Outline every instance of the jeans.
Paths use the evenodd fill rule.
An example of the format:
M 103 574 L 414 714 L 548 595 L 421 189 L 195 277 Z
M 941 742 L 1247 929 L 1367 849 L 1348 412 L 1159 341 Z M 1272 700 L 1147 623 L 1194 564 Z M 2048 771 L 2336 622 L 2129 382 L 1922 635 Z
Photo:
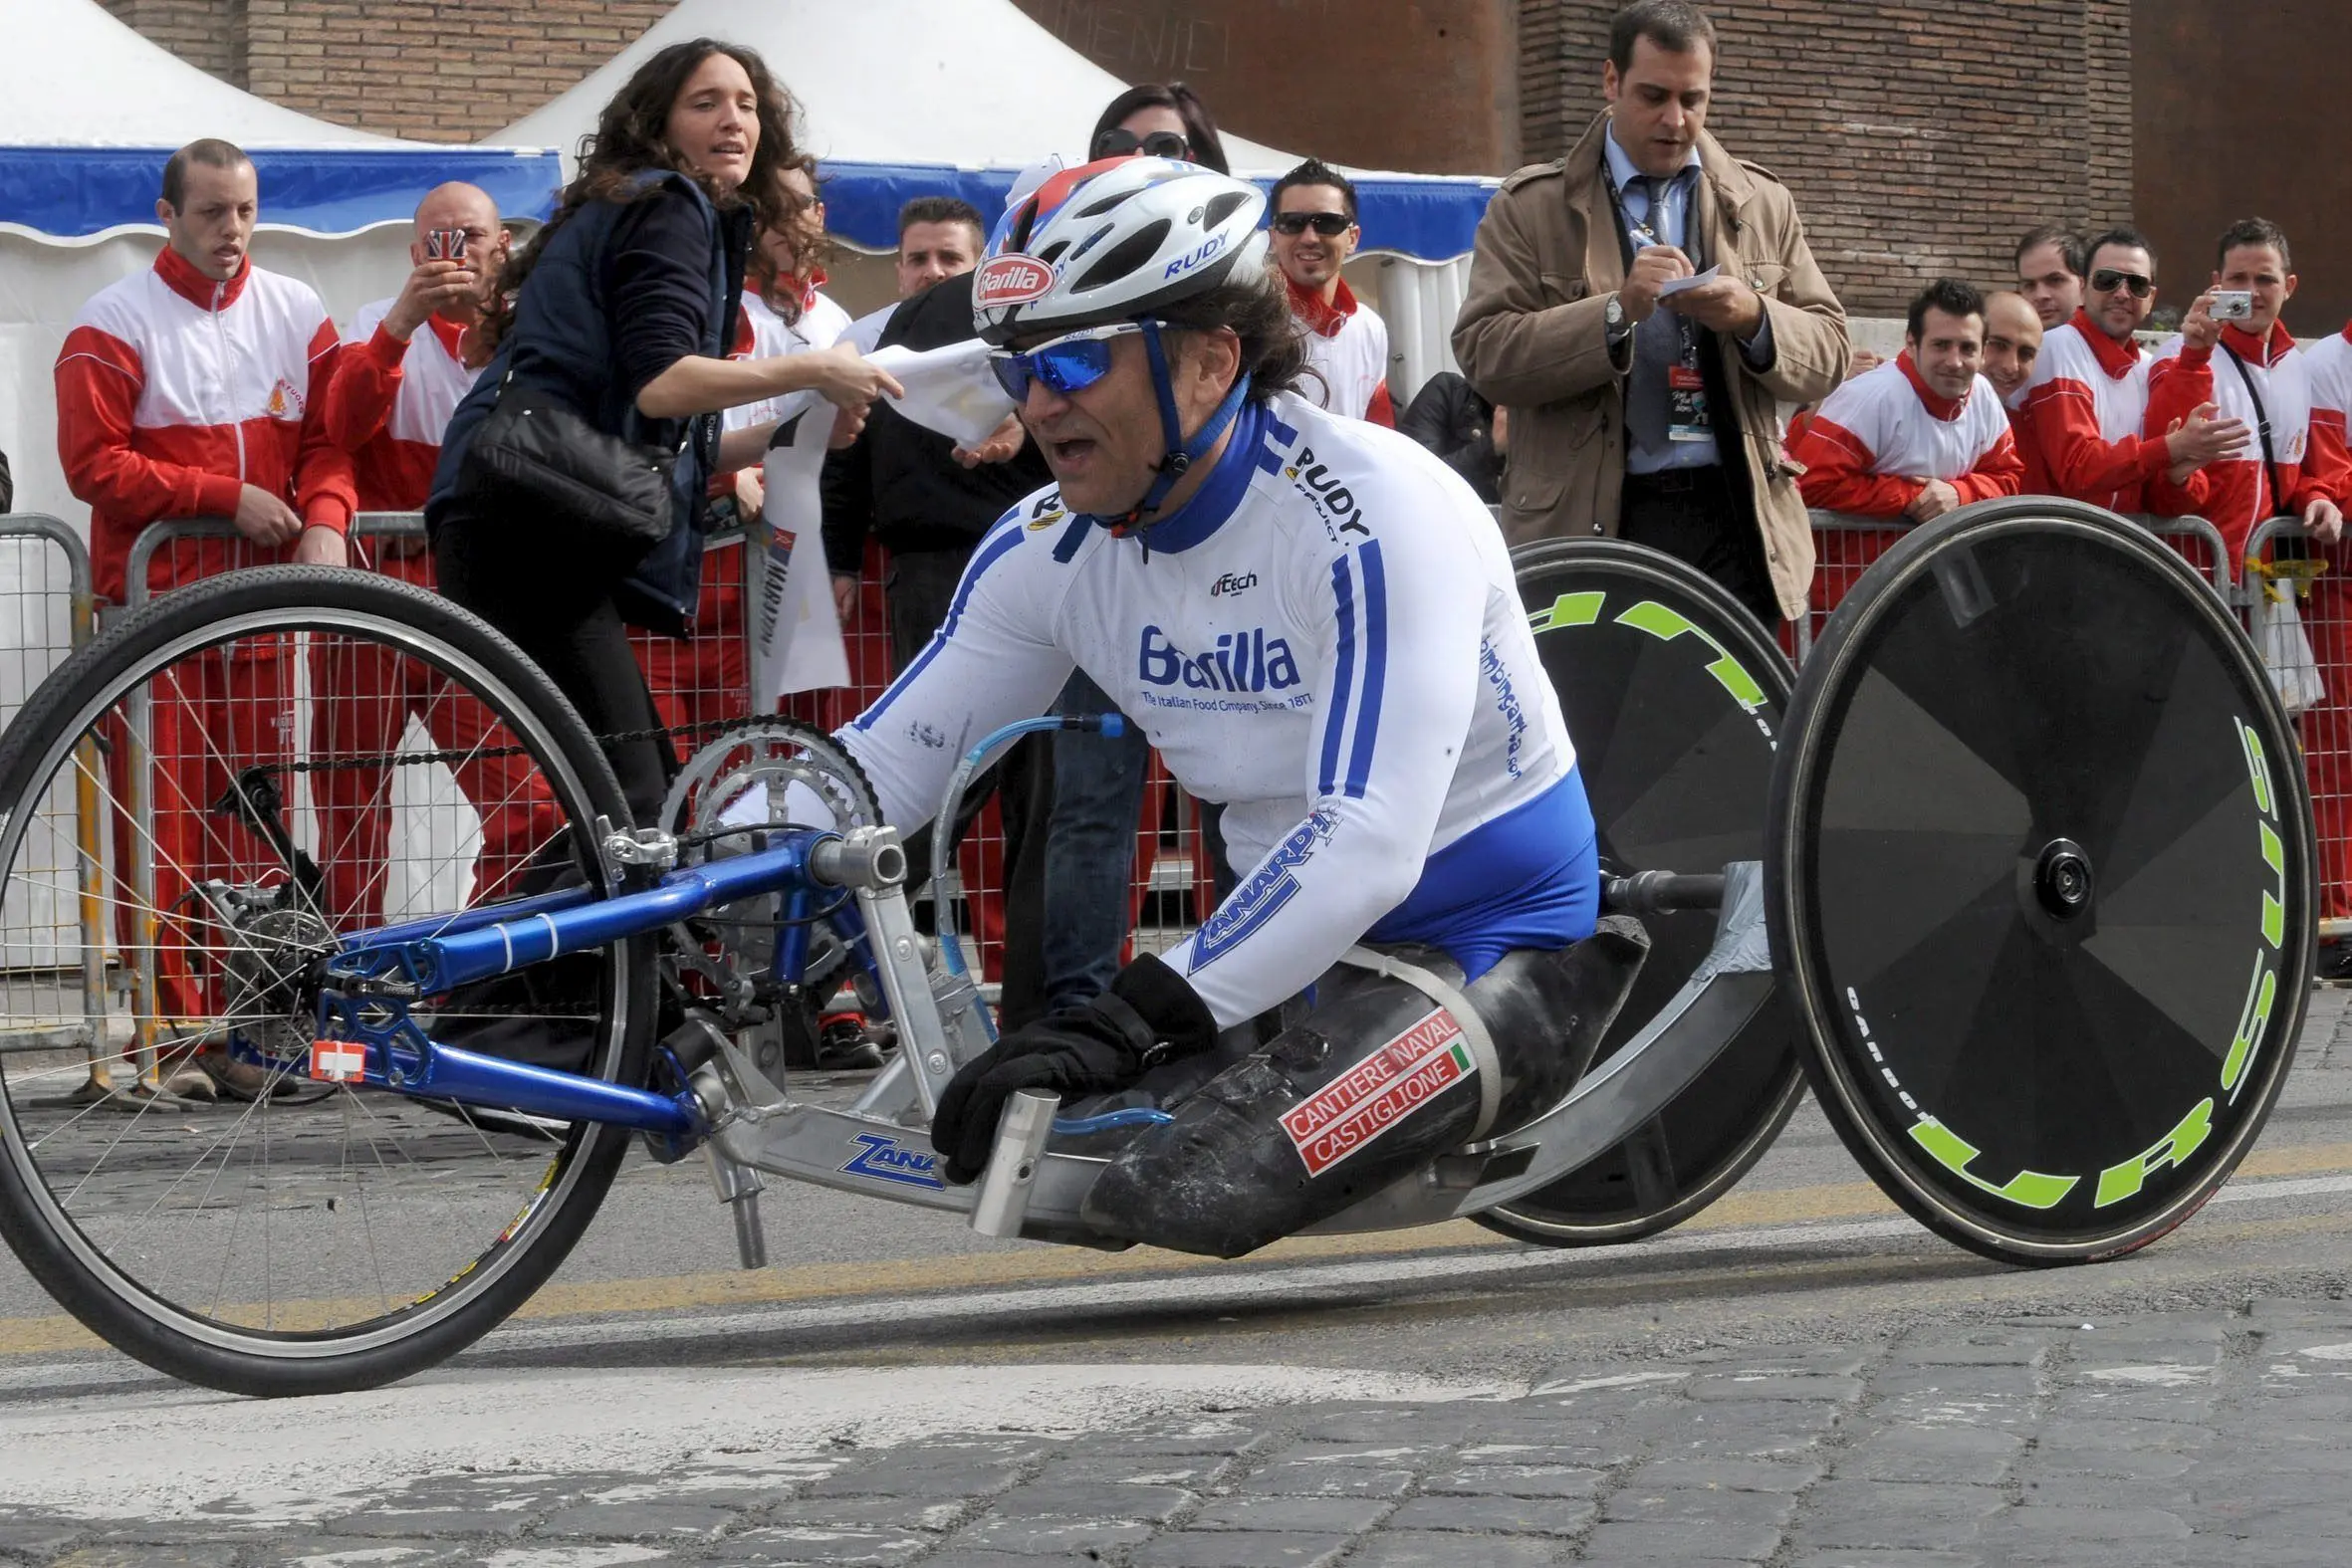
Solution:
M 1119 738 L 1069 731 L 1054 733 L 1053 803 L 1045 857 L 1046 906 L 1049 914 L 1043 958 L 1047 1009 L 1081 1004 L 1106 991 L 1118 969 L 1131 918 L 1131 876 L 1150 745 L 1131 722 Z M 1064 715 L 1117 713 L 1109 697 L 1083 672 L 1071 674 L 1055 708 Z
M 1053 809 L 1046 854 L 1046 901 L 1049 918 L 1043 957 L 1048 1009 L 1083 1003 L 1105 991 L 1116 974 L 1130 927 L 1132 904 L 1131 876 L 1150 747 L 1132 721 L 1116 740 L 1077 731 L 1055 734 Z M 1213 884 L 1220 902 L 1236 883 L 1219 830 L 1223 804 L 1198 800 L 1200 828 L 1211 849 Z M 1105 714 L 1119 711 L 1083 672 L 1072 674 L 1055 708 L 1061 714 Z
M 1009 1030 L 1040 1017 L 1051 1004 L 1040 961 L 1040 932 L 1045 928 L 1048 816 L 1054 805 L 1054 736 L 1033 734 L 1014 743 L 965 794 L 953 831 L 958 842 L 993 792 L 998 796 L 1005 837 L 1004 948 L 999 1024 Z M 884 585 L 895 670 L 905 670 L 946 618 L 970 552 L 903 552 L 892 556 Z M 933 826 L 928 825 L 907 839 L 911 886 L 929 878 Z

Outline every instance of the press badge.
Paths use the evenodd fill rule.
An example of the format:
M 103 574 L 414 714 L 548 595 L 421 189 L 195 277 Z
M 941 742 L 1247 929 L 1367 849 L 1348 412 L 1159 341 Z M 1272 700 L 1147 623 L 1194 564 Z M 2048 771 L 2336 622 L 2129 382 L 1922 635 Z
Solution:
M 1669 440 L 1677 442 L 1703 441 L 1713 439 L 1703 375 L 1695 364 L 1677 363 L 1668 368 Z

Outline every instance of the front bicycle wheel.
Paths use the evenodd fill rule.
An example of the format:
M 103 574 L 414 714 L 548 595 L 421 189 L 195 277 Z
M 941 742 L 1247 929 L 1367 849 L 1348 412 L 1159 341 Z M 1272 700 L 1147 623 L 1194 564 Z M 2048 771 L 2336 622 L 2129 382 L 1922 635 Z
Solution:
M 134 1358 L 188 1381 L 256 1396 L 332 1392 L 378 1385 L 443 1360 L 512 1313 L 561 1263 L 600 1202 L 629 1140 L 625 1129 L 462 1108 L 310 1077 L 315 961 L 354 935 L 391 922 L 440 919 L 563 887 L 608 888 L 598 819 L 628 820 L 611 768 L 569 704 L 510 642 L 443 598 L 369 573 L 292 567 L 231 574 L 167 595 L 65 662 L 0 739 L 0 1231 L 34 1277 L 89 1328 Z M 654 1008 L 653 940 L 639 939 L 422 1003 L 415 1014 L 433 1035 L 621 1082 L 642 1081 Z M 194 1061 L 246 1096 L 202 1103 L 159 1092 L 177 1061 Z M 85 980 L 104 973 L 129 1007 L 84 1004 Z

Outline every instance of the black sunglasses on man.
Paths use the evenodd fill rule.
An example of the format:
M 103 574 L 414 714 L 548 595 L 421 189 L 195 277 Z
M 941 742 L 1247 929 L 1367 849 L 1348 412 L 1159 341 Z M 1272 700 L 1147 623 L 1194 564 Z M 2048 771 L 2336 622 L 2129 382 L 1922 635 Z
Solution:
M 2155 287 L 2154 280 L 2146 276 L 2113 269 L 2099 269 L 2090 276 L 2090 287 L 2096 293 L 2114 293 L 2120 288 L 2127 288 L 2134 299 L 2147 299 Z
M 1274 231 L 1287 236 L 1297 236 L 1310 226 L 1321 237 L 1336 237 L 1350 227 L 1353 221 L 1342 213 L 1323 212 L 1311 213 L 1291 212 L 1278 215 L 1271 220 L 1271 226 Z

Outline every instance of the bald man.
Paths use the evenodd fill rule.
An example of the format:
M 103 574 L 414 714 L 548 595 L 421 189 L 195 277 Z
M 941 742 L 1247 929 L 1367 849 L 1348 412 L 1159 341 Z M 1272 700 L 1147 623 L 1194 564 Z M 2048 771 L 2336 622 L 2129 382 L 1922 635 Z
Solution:
M 2012 434 L 2026 470 L 2019 493 L 2029 495 L 2051 494 L 2038 440 L 2032 439 L 2023 397 L 2042 343 L 2043 326 L 2035 305 L 2016 291 L 2000 291 L 1987 296 L 1983 373 L 1993 383 L 2008 413 Z
M 456 403 L 472 383 L 465 336 L 478 321 L 512 242 L 491 196 L 475 185 L 453 181 L 430 190 L 415 210 L 409 254 L 413 270 L 397 296 L 361 308 L 325 400 L 328 432 L 355 460 L 361 511 L 415 511 L 422 507 L 437 460 L 441 434 Z
M 491 196 L 474 185 L 453 181 L 430 190 L 415 210 L 409 254 L 413 269 L 398 295 L 361 308 L 324 399 L 328 432 L 353 459 L 360 512 L 416 512 L 424 505 L 450 414 L 476 378 L 469 336 L 494 288 L 512 242 Z M 395 752 L 414 712 L 443 749 L 482 753 L 487 715 L 434 700 L 417 669 L 377 648 L 338 644 L 330 653 L 317 742 L 352 756 L 377 756 Z M 322 853 L 335 912 L 345 920 L 376 916 L 387 871 L 389 774 L 384 770 L 351 767 L 318 775 L 323 828 Z M 493 888 L 521 866 L 556 823 L 551 796 L 520 758 L 475 755 L 455 767 L 458 782 L 483 821 L 476 887 Z M 421 538 L 355 536 L 353 561 L 431 587 L 431 558 Z

